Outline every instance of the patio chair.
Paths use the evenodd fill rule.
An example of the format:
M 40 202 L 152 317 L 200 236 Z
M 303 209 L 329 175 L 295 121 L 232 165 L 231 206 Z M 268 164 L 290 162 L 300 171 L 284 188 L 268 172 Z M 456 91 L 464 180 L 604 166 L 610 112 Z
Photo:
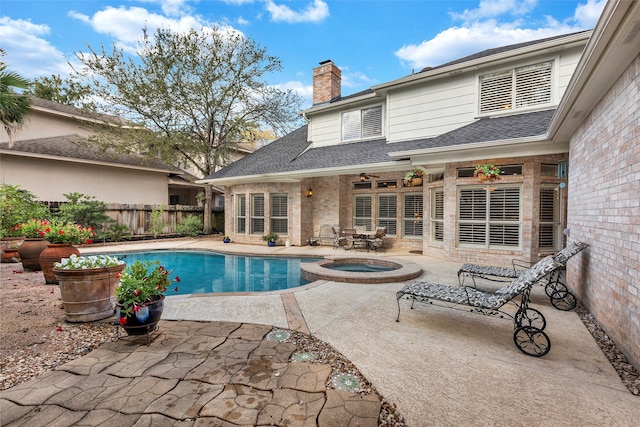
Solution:
M 331 227 L 331 229 L 333 233 L 333 249 L 335 250 L 346 243 L 347 239 L 346 237 L 341 234 L 342 231 L 340 226 L 339 225 L 335 225 Z
M 334 236 L 333 232 L 332 231 L 332 227 L 328 224 L 322 224 L 320 227 L 318 237 L 315 239 L 322 245 L 333 244 Z
M 529 356 L 542 357 L 549 352 L 551 345 L 549 338 L 545 332 L 546 320 L 541 312 L 528 306 L 531 287 L 540 280 L 554 273 L 562 265 L 555 261 L 552 256 L 548 256 L 527 270 L 506 286 L 494 292 L 489 292 L 469 287 L 459 287 L 436 283 L 420 281 L 411 281 L 396 293 L 398 308 L 397 322 L 400 318 L 400 299 L 406 298 L 412 301 L 411 308 L 413 309 L 415 302 L 428 303 L 435 305 L 491 316 L 514 319 L 514 342 L 518 349 Z M 511 311 L 506 310 L 507 307 L 512 307 Z M 517 308 L 513 314 L 513 307 Z
M 562 268 L 557 270 L 549 279 L 546 283 L 541 282 L 545 289 L 545 293 L 550 299 L 552 305 L 559 310 L 568 311 L 576 307 L 577 301 L 575 296 L 561 280 L 561 270 L 565 267 L 568 260 L 572 257 L 586 248 L 588 244 L 580 242 L 573 242 L 553 256 L 555 261 L 561 264 Z M 472 281 L 472 287 L 477 288 L 476 278 L 499 282 L 505 282 L 516 278 L 532 265 L 524 260 L 513 259 L 512 262 L 512 268 L 481 265 L 475 264 L 464 264 L 458 272 L 458 279 L 461 286 L 464 286 L 465 277 L 469 277 Z
M 387 233 L 387 227 L 377 227 L 375 235 L 371 238 L 367 240 L 367 247 L 375 252 L 379 249 L 384 249 L 384 238 Z

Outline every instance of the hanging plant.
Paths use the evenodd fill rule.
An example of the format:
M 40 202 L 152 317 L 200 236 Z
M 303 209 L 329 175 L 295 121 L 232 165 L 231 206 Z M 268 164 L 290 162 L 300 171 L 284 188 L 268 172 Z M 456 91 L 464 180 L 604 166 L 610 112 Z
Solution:
M 403 180 L 403 184 L 406 186 L 418 186 L 422 185 L 423 178 L 425 174 L 423 170 L 417 168 L 407 172 Z
M 475 167 L 473 178 L 477 178 L 481 181 L 487 181 L 492 182 L 496 180 L 500 180 L 500 168 L 491 164 L 486 164 L 482 165 L 479 165 Z

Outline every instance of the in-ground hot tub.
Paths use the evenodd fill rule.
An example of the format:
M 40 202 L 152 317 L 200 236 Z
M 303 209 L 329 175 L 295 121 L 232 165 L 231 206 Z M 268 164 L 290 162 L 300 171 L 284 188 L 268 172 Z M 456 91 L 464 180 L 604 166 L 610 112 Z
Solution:
M 357 257 L 326 257 L 328 258 L 314 263 L 301 263 L 301 274 L 304 279 L 309 281 L 324 280 L 353 283 L 379 283 L 400 282 L 414 279 L 422 274 L 422 268 L 414 263 L 406 261 L 387 258 L 385 259 Z

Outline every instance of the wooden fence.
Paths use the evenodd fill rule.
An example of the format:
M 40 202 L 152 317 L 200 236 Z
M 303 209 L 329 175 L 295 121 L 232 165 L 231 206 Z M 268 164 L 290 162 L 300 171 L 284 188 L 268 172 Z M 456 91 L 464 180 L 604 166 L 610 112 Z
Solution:
M 199 206 L 173 205 L 164 206 L 154 205 L 126 204 L 108 204 L 108 210 L 106 213 L 120 224 L 126 225 L 132 235 L 147 235 L 151 234 L 150 229 L 152 213 L 156 209 L 161 211 L 162 234 L 172 234 L 176 233 L 176 226 L 182 222 L 184 218 L 192 215 L 196 215 L 202 220 L 204 216 L 204 208 Z M 224 208 L 212 208 L 211 223 L 212 232 L 224 232 Z

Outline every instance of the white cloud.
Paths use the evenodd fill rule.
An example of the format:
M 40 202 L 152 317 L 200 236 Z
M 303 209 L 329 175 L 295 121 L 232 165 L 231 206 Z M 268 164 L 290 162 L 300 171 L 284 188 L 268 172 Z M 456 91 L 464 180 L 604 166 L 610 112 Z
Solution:
M 526 28 L 524 19 L 516 19 L 509 22 L 501 22 L 497 19 L 503 14 L 516 15 L 525 14 L 535 5 L 535 1 L 516 2 L 511 0 L 481 0 L 478 8 L 451 15 L 466 20 L 462 25 L 449 28 L 439 33 L 431 39 L 417 44 L 406 45 L 396 51 L 395 55 L 409 67 L 417 71 L 427 66 L 436 66 L 486 49 L 539 39 L 593 28 L 607 0 L 587 0 L 586 4 L 578 5 L 573 16 L 560 20 L 547 16 L 543 24 L 535 28 Z
M 92 27 L 96 32 L 110 35 L 118 45 L 122 46 L 127 51 L 132 52 L 136 48 L 138 40 L 142 33 L 142 29 L 146 27 L 149 33 L 154 33 L 157 28 L 164 27 L 180 32 L 192 29 L 199 30 L 211 24 L 195 16 L 183 16 L 176 19 L 150 12 L 146 9 L 138 7 L 132 7 L 128 8 L 121 6 L 117 8 L 109 7 L 97 12 L 92 17 L 72 11 L 68 15 L 85 23 Z
M 328 5 L 322 0 L 314 0 L 312 4 L 310 4 L 301 12 L 296 12 L 287 6 L 285 5 L 278 5 L 272 0 L 266 0 L 266 9 L 271 15 L 272 20 L 277 22 L 280 21 L 291 23 L 308 22 L 319 22 L 330 16 Z
M 475 21 L 479 19 L 494 18 L 505 14 L 516 15 L 522 15 L 532 10 L 537 5 L 537 0 L 481 0 L 477 9 L 466 9 L 461 13 L 456 13 L 454 12 L 450 14 L 453 18 L 469 22 Z
M 14 20 L 8 17 L 0 17 L 0 32 L 2 36 L 0 46 L 8 53 L 3 59 L 7 64 L 10 70 L 17 73 L 26 78 L 30 79 L 44 75 L 59 74 L 66 77 L 70 71 L 65 55 L 49 42 L 46 38 L 50 32 L 50 28 L 43 24 L 35 24 L 30 21 L 19 19 Z
M 236 23 L 241 26 L 245 26 L 250 25 L 250 21 L 246 19 L 245 19 L 241 16 L 236 19 Z

